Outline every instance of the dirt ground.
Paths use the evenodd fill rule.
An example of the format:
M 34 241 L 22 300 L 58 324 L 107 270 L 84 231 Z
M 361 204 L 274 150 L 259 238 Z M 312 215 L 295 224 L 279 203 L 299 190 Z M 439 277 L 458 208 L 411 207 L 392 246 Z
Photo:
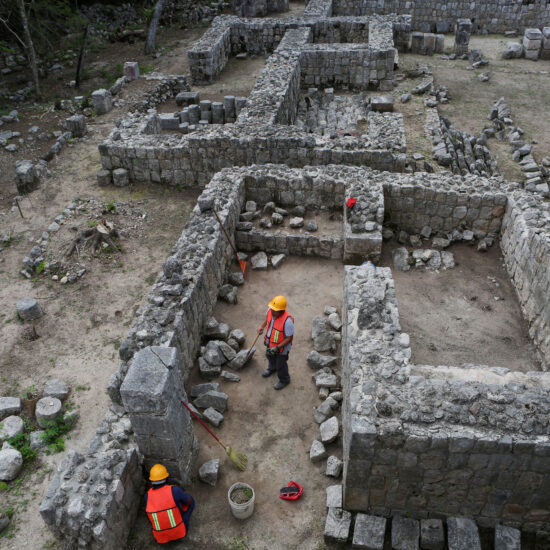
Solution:
M 320 550 L 324 548 L 323 535 L 325 516 L 325 487 L 339 482 L 324 475 L 325 461 L 316 464 L 310 463 L 309 450 L 312 442 L 319 434 L 318 425 L 313 422 L 313 410 L 320 402 L 311 376 L 313 372 L 307 365 L 306 356 L 312 350 L 311 323 L 314 315 L 322 315 L 325 305 L 341 306 L 343 281 L 343 266 L 340 262 L 291 257 L 277 270 L 251 271 L 244 286 L 239 289 L 238 305 L 217 304 L 215 314 L 216 320 L 227 322 L 233 328 L 241 328 L 247 336 L 245 346 L 250 346 L 272 297 L 280 293 L 287 297 L 290 313 L 294 316 L 296 332 L 289 360 L 291 384 L 279 392 L 272 389 L 276 376 L 265 379 L 260 376 L 266 365 L 262 344 L 250 363 L 239 373 L 241 383 L 221 382 L 223 391 L 229 395 L 228 411 L 221 427 L 215 430 L 223 441 L 247 454 L 250 464 L 246 472 L 237 471 L 214 440 L 198 425 L 195 430 L 200 442 L 200 451 L 196 471 L 206 461 L 219 456 L 221 460 L 219 481 L 215 488 L 197 482 L 186 488 L 195 498 L 197 503 L 187 540 L 182 543 L 173 543 L 172 548 L 200 550 L 244 549 L 257 550 Z M 256 494 L 254 514 L 250 519 L 242 521 L 232 517 L 227 499 L 227 490 L 237 480 L 251 484 Z M 133 550 L 149 549 L 153 543 L 148 521 L 142 509 L 128 547 Z M 287 484 L 291 479 L 304 486 L 304 495 L 298 502 L 287 502 L 278 498 L 279 489 Z M 341 443 L 340 439 L 328 446 L 329 453 L 341 457 Z M 187 389 L 201 381 L 196 367 Z
M 485 126 L 491 126 L 487 116 L 492 105 L 502 96 L 511 108 L 513 121 L 524 130 L 526 144 L 534 140 L 533 153 L 538 162 L 550 153 L 550 130 L 545 114 L 550 103 L 550 89 L 547 84 L 550 73 L 550 60 L 540 60 L 535 62 L 524 59 L 505 60 L 500 57 L 505 48 L 508 39 L 501 35 L 475 36 L 470 38 L 470 49 L 480 49 L 484 57 L 490 61 L 488 66 L 470 71 L 471 63 L 466 60 L 444 61 L 439 55 L 427 56 L 400 53 L 399 73 L 416 65 L 426 66 L 433 72 L 435 83 L 448 86 L 451 99 L 449 103 L 438 105 L 440 114 L 448 117 L 457 129 L 478 135 Z M 398 98 L 402 93 L 409 92 L 420 82 L 419 78 L 403 80 L 391 94 L 396 98 L 396 110 L 404 113 L 407 136 L 407 149 L 409 153 L 419 152 L 431 159 L 431 146 L 421 130 L 425 122 L 423 99 L 415 96 L 408 104 L 401 104 Z M 490 138 L 489 147 L 498 163 L 501 174 L 511 181 L 523 181 L 519 165 L 512 161 L 510 147 L 505 143 Z M 451 54 L 455 36 L 445 35 L 445 52 Z M 476 76 L 488 70 L 490 74 L 489 82 L 480 82 Z
M 393 270 L 402 330 L 410 335 L 413 362 L 417 364 L 459 366 L 465 363 L 502 367 L 524 372 L 541 369 L 535 349 L 528 335 L 526 323 L 522 316 L 517 297 L 505 268 L 498 245 L 493 246 L 484 254 L 465 244 L 453 244 L 448 250 L 454 254 L 456 266 L 449 270 L 437 272 L 413 268 L 407 272 Z M 390 251 L 401 245 L 393 241 L 384 243 L 381 265 L 394 268 Z

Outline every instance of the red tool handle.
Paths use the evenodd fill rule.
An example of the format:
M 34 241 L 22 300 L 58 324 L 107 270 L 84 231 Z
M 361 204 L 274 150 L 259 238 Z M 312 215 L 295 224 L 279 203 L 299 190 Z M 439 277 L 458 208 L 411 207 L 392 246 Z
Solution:
M 213 436 L 216 440 L 219 443 L 225 448 L 226 446 L 221 441 L 207 426 L 191 409 L 182 399 L 181 402 L 186 408 L 201 425 L 207 430 L 209 434 Z

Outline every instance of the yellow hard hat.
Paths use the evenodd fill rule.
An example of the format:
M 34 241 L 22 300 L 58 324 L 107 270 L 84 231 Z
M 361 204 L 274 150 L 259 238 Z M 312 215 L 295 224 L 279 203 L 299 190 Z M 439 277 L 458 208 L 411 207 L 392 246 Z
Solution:
M 150 471 L 150 475 L 149 480 L 153 482 L 161 481 L 169 477 L 169 474 L 165 466 L 161 464 L 155 464 Z
M 275 311 L 281 311 L 285 310 L 287 306 L 287 302 L 285 297 L 283 296 L 275 296 L 269 304 L 269 308 Z

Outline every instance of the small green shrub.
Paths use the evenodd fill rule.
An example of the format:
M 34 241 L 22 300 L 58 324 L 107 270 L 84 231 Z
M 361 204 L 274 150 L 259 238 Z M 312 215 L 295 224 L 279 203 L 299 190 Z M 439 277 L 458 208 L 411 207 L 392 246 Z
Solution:
M 45 259 L 44 261 L 43 259 L 37 266 L 35 270 L 38 275 L 42 273 L 44 270 L 46 263 Z
M 48 447 L 51 452 L 55 453 L 60 452 L 65 450 L 65 445 L 64 436 L 71 430 L 73 426 L 71 423 L 65 422 L 63 418 L 60 418 L 55 421 L 48 422 L 45 427 L 45 431 L 42 435 L 42 440 Z
M 16 448 L 21 453 L 24 463 L 30 462 L 36 458 L 36 451 L 30 447 L 30 436 L 28 431 L 24 431 L 24 432 L 13 437 L 8 440 L 9 444 Z

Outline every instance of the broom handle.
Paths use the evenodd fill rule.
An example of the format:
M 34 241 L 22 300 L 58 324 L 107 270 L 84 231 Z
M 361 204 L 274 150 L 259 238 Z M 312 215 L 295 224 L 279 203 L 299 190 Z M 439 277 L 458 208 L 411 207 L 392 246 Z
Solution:
M 208 432 L 225 450 L 226 446 L 207 426 L 191 409 L 182 399 L 181 402 L 186 408 L 193 416 Z
M 230 238 L 217 213 L 215 209 L 213 209 L 213 211 L 217 220 L 227 239 L 230 245 L 238 259 L 238 253 Z
M 249 349 L 249 354 L 251 349 L 252 351 L 252 349 L 255 345 L 260 335 L 260 333 L 257 333 L 257 334 L 250 348 Z

